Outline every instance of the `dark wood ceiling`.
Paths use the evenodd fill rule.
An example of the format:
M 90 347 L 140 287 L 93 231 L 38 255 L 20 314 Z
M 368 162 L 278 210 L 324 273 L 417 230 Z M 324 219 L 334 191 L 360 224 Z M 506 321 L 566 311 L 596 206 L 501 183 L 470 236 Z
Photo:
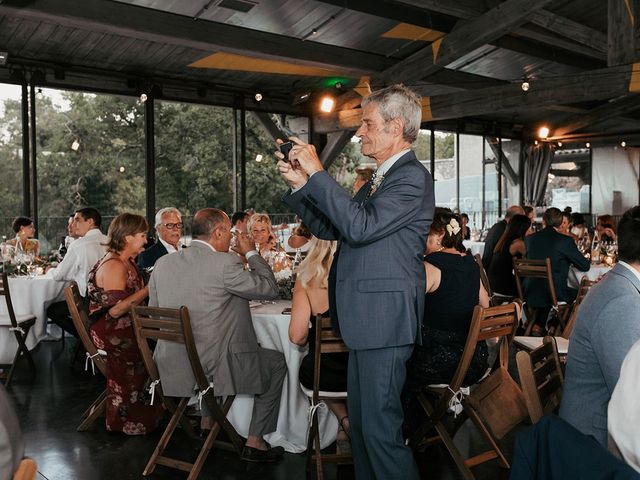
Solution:
M 414 87 L 423 97 L 425 125 L 496 135 L 529 137 L 542 123 L 550 126 L 551 135 L 567 142 L 582 140 L 590 136 L 619 142 L 618 137 L 640 136 L 640 65 L 639 0 L 374 0 L 0 0 L 0 51 L 8 52 L 8 62 L 0 68 L 0 81 L 18 83 L 21 78 L 44 86 L 85 89 L 134 95 L 154 84 L 160 98 L 194 101 L 291 114 L 312 114 L 313 103 L 295 104 L 295 96 L 307 91 L 315 95 L 328 91 L 339 97 L 339 112 L 315 117 L 317 132 L 348 130 L 357 126 L 360 96 L 353 88 L 360 83 L 374 89 L 398 81 Z M 520 86 L 525 77 L 532 87 L 525 93 Z M 257 104 L 254 93 L 261 92 L 264 100 Z

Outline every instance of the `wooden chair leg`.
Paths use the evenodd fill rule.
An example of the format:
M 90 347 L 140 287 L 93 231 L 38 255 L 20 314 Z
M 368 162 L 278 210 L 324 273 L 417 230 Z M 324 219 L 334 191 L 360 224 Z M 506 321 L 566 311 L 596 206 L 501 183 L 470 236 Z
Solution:
M 106 390 L 101 393 L 101 394 L 84 413 L 82 417 L 86 417 L 76 429 L 81 432 L 88 430 L 93 423 L 100 417 L 103 415 L 106 409 L 106 404 L 107 400 L 106 395 Z
M 467 465 L 472 466 L 482 463 L 494 458 L 497 458 L 501 467 L 508 469 L 510 468 L 510 464 L 501 450 L 494 438 L 473 408 L 467 408 L 466 410 L 468 415 L 485 439 L 491 446 L 492 451 L 489 451 L 467 460 Z
M 164 401 L 166 408 L 173 414 L 152 455 L 149 460 L 143 472 L 143 476 L 147 476 L 153 472 L 157 463 L 164 463 L 158 460 L 165 459 L 161 455 L 165 449 L 174 431 L 186 408 L 188 402 L 188 398 L 183 398 L 177 406 L 171 401 L 165 398 Z
M 314 435 L 315 451 L 316 473 L 316 480 L 323 480 L 323 473 L 322 456 L 320 438 L 318 412 L 316 410 L 313 420 L 315 424 Z
M 209 432 L 203 445 L 194 463 L 190 473 L 187 480 L 196 480 L 213 446 L 218 435 L 221 430 L 220 424 L 216 422 L 213 427 Z
M 455 445 L 451 436 L 442 422 L 435 423 L 435 428 L 442 442 L 465 479 L 466 480 L 474 480 L 475 477 L 467 465 L 465 460 L 458 449 Z

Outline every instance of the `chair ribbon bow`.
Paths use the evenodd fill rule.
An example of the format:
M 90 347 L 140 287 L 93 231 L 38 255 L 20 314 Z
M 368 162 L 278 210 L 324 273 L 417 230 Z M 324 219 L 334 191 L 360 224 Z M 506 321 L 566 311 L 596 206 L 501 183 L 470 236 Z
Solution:
M 92 355 L 89 354 L 89 352 L 86 352 L 85 367 L 85 371 L 88 371 L 88 363 L 90 359 L 91 361 L 92 372 L 94 376 L 95 374 L 95 364 L 93 360 L 96 356 L 102 355 L 106 355 L 106 353 L 104 350 L 98 349 L 96 353 Z
M 198 395 L 198 401 L 199 409 L 202 410 L 202 408 L 201 403 L 202 405 L 202 400 L 209 390 L 213 388 L 213 384 L 211 382 L 208 387 L 204 390 L 199 392 Z
M 11 327 L 10 326 L 9 331 L 17 331 L 21 333 L 23 335 L 25 335 L 26 332 L 19 326 L 15 326 L 17 327 Z
M 320 401 L 320 402 L 314 405 L 313 404 L 309 406 L 308 413 L 308 432 L 311 427 L 313 422 L 313 418 L 317 411 L 323 408 L 326 409 L 328 408 L 324 402 L 325 401 Z
M 148 391 L 151 395 L 151 398 L 150 405 L 153 405 L 154 403 L 155 392 L 155 388 L 160 382 L 160 380 L 154 380 L 150 385 Z
M 463 411 L 462 401 L 464 397 L 469 395 L 470 391 L 468 387 L 460 387 L 455 393 L 447 384 L 447 388 L 453 395 L 450 399 L 448 405 L 448 409 L 454 413 L 454 419 Z

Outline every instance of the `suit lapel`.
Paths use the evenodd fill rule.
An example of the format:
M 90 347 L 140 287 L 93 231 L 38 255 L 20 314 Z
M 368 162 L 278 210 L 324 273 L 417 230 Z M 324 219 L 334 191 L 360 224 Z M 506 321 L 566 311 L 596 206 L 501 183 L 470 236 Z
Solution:
M 614 267 L 610 273 L 614 274 L 618 274 L 624 277 L 630 281 L 640 294 L 640 281 L 637 276 L 626 267 L 618 264 Z

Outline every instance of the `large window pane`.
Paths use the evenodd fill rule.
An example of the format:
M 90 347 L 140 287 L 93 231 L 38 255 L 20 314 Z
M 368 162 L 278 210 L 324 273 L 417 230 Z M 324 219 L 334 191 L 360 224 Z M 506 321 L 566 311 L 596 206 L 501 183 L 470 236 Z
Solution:
M 499 144 L 497 139 L 493 137 L 484 137 L 484 156 L 483 161 L 484 167 L 483 172 L 484 194 L 484 209 L 483 228 L 490 228 L 496 222 L 499 215 L 499 202 L 498 181 L 497 154 L 499 151 Z
M 11 226 L 14 217 L 22 214 L 22 125 L 21 102 L 21 87 L 16 85 L 0 84 L 0 170 L 2 177 L 0 184 L 0 232 L 8 238 L 15 236 Z
M 454 209 L 458 207 L 457 188 L 455 141 L 455 133 L 437 131 L 434 133 L 435 151 L 435 170 L 433 174 L 435 182 L 435 195 L 436 205 Z
M 427 170 L 431 171 L 431 130 L 423 130 L 425 129 L 419 131 L 418 136 L 412 147 L 415 153 L 418 160 L 424 165 Z
M 465 213 L 469 215 L 469 229 L 482 228 L 482 173 L 483 169 L 482 156 L 482 144 L 483 140 L 481 136 L 459 134 L 459 141 L 460 147 L 459 156 L 460 164 L 459 168 L 460 172 L 460 192 L 459 207 L 461 213 Z
M 555 151 L 548 179 L 548 183 L 545 198 L 545 204 L 562 210 L 567 206 L 576 212 L 589 212 L 591 161 L 590 149 L 582 148 L 580 149 L 559 149 Z
M 519 163 L 521 141 L 503 138 L 501 142 L 503 156 L 502 157 L 502 211 L 505 212 L 509 205 L 515 205 L 520 203 Z
M 145 195 L 144 128 L 143 105 L 133 98 L 42 89 L 36 96 L 38 212 L 41 248 L 44 252 L 57 247 L 66 232 L 68 215 L 78 208 L 89 206 L 97 208 L 103 216 L 103 232 L 107 229 L 110 220 L 119 213 L 128 212 L 145 214 Z
M 165 101 L 156 101 L 155 106 L 156 209 L 172 206 L 177 208 L 183 213 L 185 222 L 185 234 L 189 233 L 190 218 L 199 208 L 210 207 L 219 208 L 227 212 L 233 212 L 233 176 L 232 172 L 233 154 L 233 113 L 231 108 L 216 107 Z

